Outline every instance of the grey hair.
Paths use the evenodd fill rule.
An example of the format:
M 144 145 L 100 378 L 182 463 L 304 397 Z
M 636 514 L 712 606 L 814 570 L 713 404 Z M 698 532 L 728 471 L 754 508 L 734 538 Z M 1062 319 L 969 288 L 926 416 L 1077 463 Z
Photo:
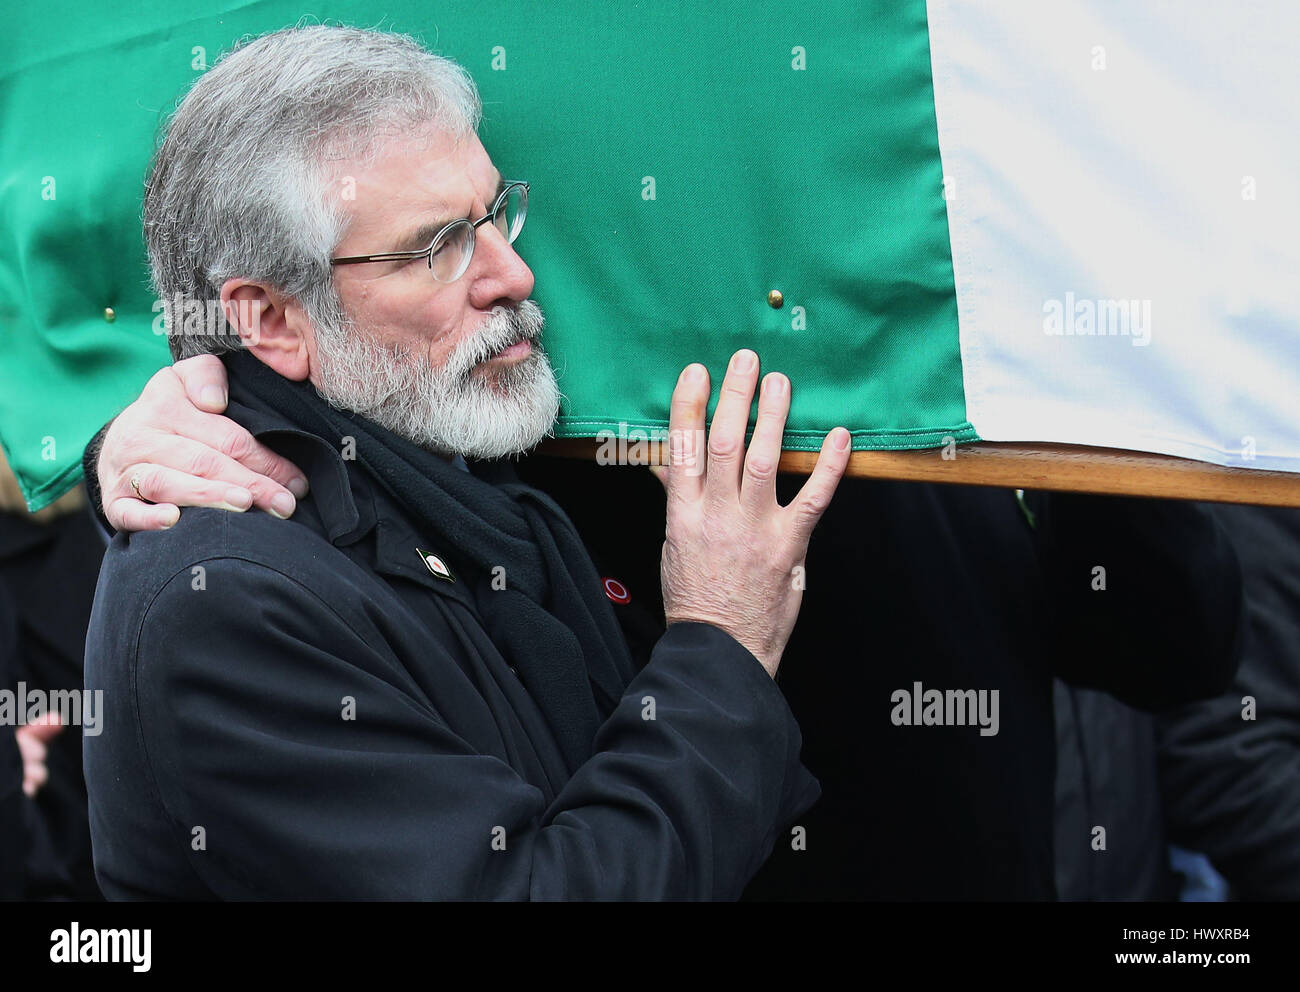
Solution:
M 145 186 L 144 232 L 154 286 L 167 311 L 169 342 L 174 359 L 237 350 L 241 343 L 221 315 L 207 333 L 184 333 L 173 300 L 212 308 L 226 279 L 238 277 L 269 284 L 300 303 L 313 323 L 327 330 L 341 327 L 343 315 L 328 259 L 347 229 L 339 195 L 330 196 L 330 162 L 372 155 L 379 140 L 404 133 L 449 133 L 457 137 L 478 131 L 482 103 L 472 79 L 457 63 L 428 51 L 405 35 L 347 27 L 309 26 L 281 30 L 237 45 L 194 83 L 171 117 Z

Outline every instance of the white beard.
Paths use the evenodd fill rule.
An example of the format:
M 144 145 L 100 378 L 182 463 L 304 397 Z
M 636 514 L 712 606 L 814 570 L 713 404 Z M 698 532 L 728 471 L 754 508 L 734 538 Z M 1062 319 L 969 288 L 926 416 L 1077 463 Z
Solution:
M 552 366 L 539 340 L 545 321 L 539 306 L 527 299 L 516 308 L 496 307 L 473 337 L 459 344 L 442 367 L 435 370 L 424 356 L 414 358 L 407 349 L 375 343 L 349 320 L 344 327 L 326 327 L 318 337 L 317 393 L 331 405 L 361 415 L 425 449 L 446 456 L 459 454 L 468 458 L 488 459 L 524 453 L 550 434 L 559 408 L 560 394 Z M 532 344 L 532 355 L 513 366 L 472 374 L 476 367 L 505 348 L 526 339 Z

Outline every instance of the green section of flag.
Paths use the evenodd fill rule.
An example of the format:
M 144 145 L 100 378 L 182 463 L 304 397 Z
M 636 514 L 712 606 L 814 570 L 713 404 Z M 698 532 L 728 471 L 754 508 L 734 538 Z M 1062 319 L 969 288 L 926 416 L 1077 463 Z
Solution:
M 787 448 L 814 449 L 831 426 L 849 426 L 857 448 L 922 447 L 975 437 L 966 419 L 923 0 L 826 3 L 804 12 L 776 4 L 501 3 L 491 8 L 399 0 L 390 4 L 325 2 L 314 8 L 320 19 L 404 31 L 465 65 L 484 99 L 483 142 L 504 174 L 532 181 L 529 224 L 517 247 L 537 274 L 536 298 L 548 315 L 547 339 L 567 397 L 558 429 L 563 437 L 665 425 L 672 384 L 685 363 L 703 360 L 718 381 L 733 350 L 752 346 L 767 370 L 784 370 L 795 384 Z M 163 117 L 186 86 L 234 40 L 298 22 L 300 6 L 282 1 L 226 5 L 141 0 L 106 20 L 87 2 L 60 16 L 29 6 L 10 11 L 0 52 L 0 439 L 33 507 L 44 505 L 78 480 L 80 448 L 169 359 L 147 278 L 139 223 L 141 183 Z M 768 305 L 772 289 L 784 295 L 780 310 Z

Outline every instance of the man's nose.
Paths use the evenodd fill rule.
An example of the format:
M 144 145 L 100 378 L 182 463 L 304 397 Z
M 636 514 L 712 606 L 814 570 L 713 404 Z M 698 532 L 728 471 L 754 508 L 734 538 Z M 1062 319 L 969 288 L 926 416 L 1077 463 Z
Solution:
M 468 275 L 472 280 L 470 299 L 477 309 L 488 310 L 505 298 L 519 303 L 531 295 L 535 283 L 532 271 L 498 228 L 486 223 L 476 231 L 475 249 Z

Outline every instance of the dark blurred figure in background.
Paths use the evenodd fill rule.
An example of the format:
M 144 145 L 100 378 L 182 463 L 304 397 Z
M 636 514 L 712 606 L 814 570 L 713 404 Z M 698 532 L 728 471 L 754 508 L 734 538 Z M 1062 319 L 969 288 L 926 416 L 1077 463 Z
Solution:
M 1105 693 L 1073 687 L 1057 680 L 1055 691 L 1057 745 L 1056 820 L 1056 877 L 1058 897 L 1063 901 L 1171 901 L 1179 898 L 1179 880 L 1169 863 L 1165 818 L 1160 792 L 1155 717 L 1125 704 Z
M 23 767 L 16 736 L 5 727 L 0 727 L 0 900 L 13 900 L 23 897 L 27 840 L 24 820 Z M 12 684 L 8 669 L 16 650 L 17 628 L 12 606 L 4 589 L 0 586 L 0 688 Z
M 0 457 L 0 690 L 14 691 L 21 681 L 31 691 L 82 690 L 84 644 L 104 543 L 87 511 L 84 491 L 80 486 L 37 514 L 29 513 L 8 464 Z M 62 899 L 97 900 L 101 897 L 93 875 L 87 811 L 87 797 L 81 762 L 81 727 L 3 726 L 0 735 L 0 898 L 36 900 Z M 24 795 L 24 763 L 28 779 Z
M 1196 503 L 846 479 L 808 549 L 808 588 L 781 685 L 804 732 L 804 762 L 822 782 L 823 798 L 805 816 L 807 850 L 779 845 L 750 888 L 754 897 L 907 900 L 1051 900 L 1057 898 L 1055 679 L 1106 693 L 1146 712 L 1224 691 L 1237 664 L 1242 609 L 1240 573 L 1231 544 L 1204 508 Z M 890 693 L 917 683 L 926 689 L 1000 689 L 1000 732 L 987 737 L 962 726 L 890 726 Z M 1088 851 L 1091 834 L 1070 841 Z
M 1205 855 L 1230 884 L 1232 899 L 1300 900 L 1300 510 L 1220 504 L 1212 512 L 1235 543 L 1243 572 L 1247 613 L 1242 661 L 1231 690 L 1215 699 L 1182 706 L 1161 715 L 1157 722 L 1162 793 L 1170 840 Z
M 1212 504 L 1206 508 L 1232 540 L 1242 567 L 1246 611 L 1241 664 L 1231 687 L 1221 696 L 1147 715 L 1102 694 L 1057 684 L 1058 777 L 1057 784 L 1057 883 L 1062 900 L 1300 900 L 1300 510 Z M 1089 844 L 1097 825 L 1106 828 L 1105 850 Z

